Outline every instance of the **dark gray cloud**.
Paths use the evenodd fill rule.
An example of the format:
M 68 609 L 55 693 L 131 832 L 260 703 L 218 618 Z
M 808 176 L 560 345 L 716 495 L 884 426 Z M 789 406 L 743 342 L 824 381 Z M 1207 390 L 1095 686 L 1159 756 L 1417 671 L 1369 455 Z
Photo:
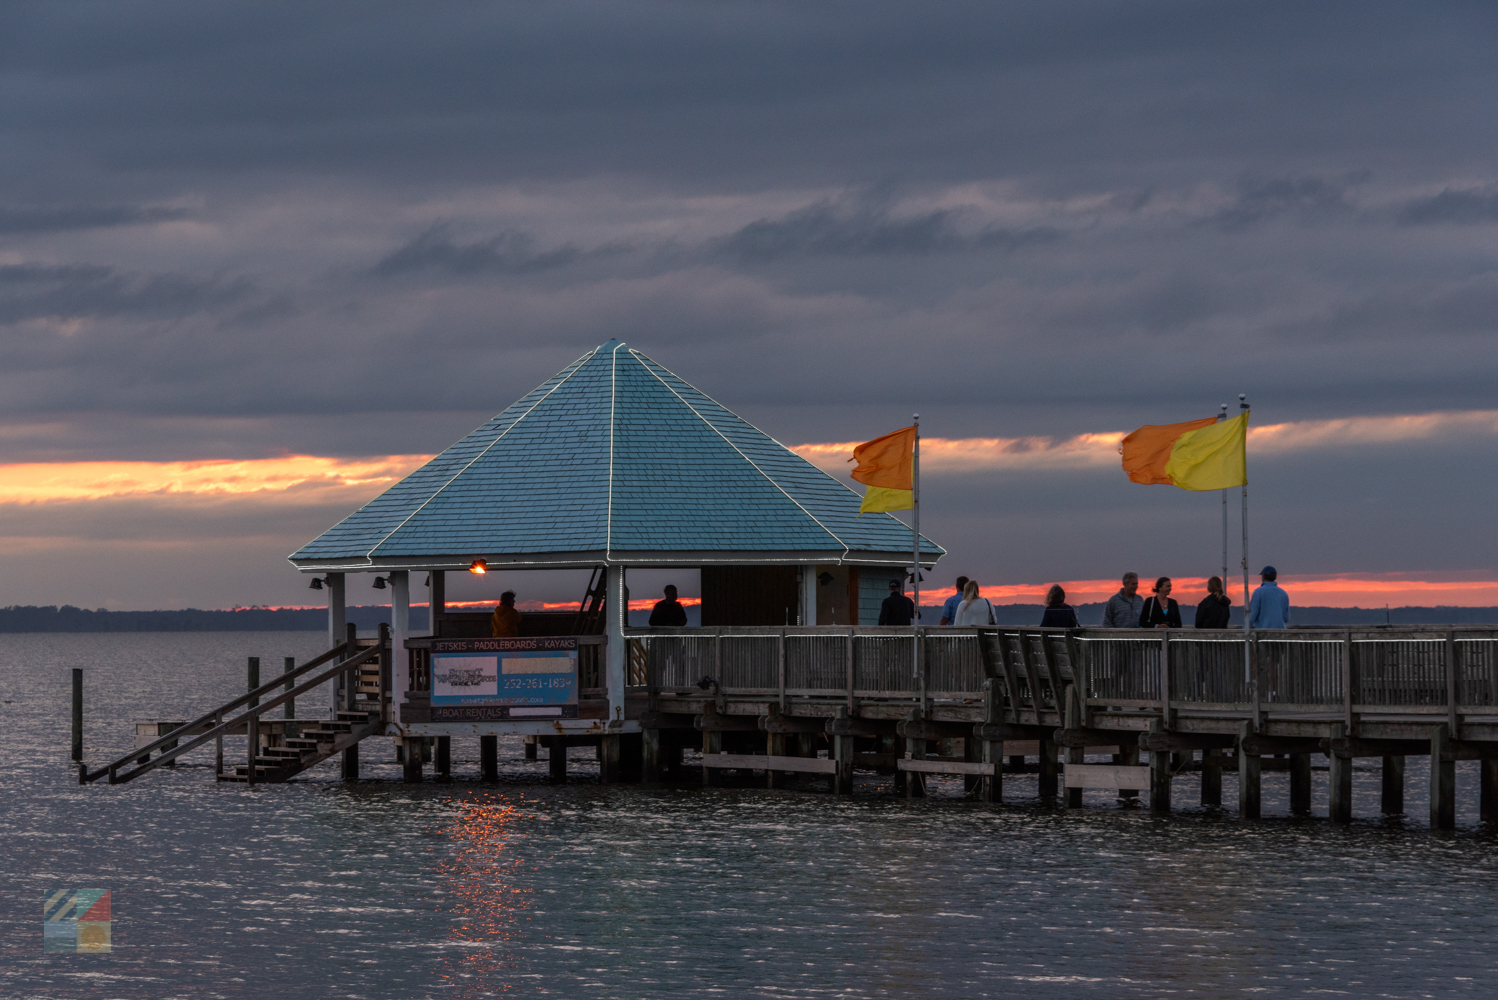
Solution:
M 539 250 L 534 235 L 512 230 L 489 239 L 463 243 L 456 242 L 451 235 L 450 226 L 438 224 L 380 260 L 373 269 L 374 274 L 385 277 L 410 274 L 442 274 L 460 277 L 491 275 L 523 275 L 558 269 L 586 260 L 611 257 L 628 251 L 627 247 L 614 244 L 585 250 L 569 243 L 546 251 Z
M 1355 210 L 1354 198 L 1358 185 L 1371 179 L 1368 171 L 1361 171 L 1338 177 L 1281 177 L 1240 181 L 1233 204 L 1212 214 L 1207 221 L 1224 230 L 1233 231 L 1283 216 L 1292 215 L 1304 221 L 1319 221 L 1350 214 Z
M 993 248 L 1008 249 L 1058 238 L 1059 232 L 1046 226 L 1017 230 L 988 224 L 966 233 L 960 225 L 963 213 L 955 210 L 938 210 L 902 217 L 883 207 L 838 205 L 826 200 L 773 219 L 760 219 L 741 228 L 722 242 L 724 251 L 748 264 L 790 257 L 821 256 L 841 257 L 912 256 Z
M 219 308 L 242 302 L 252 289 L 247 279 L 220 279 L 181 274 L 130 275 L 108 266 L 75 264 L 65 265 L 27 264 L 0 265 L 0 325 L 38 319 L 65 321 L 79 319 L 171 319 L 212 308 Z
M 1466 224 L 1498 222 L 1498 188 L 1458 189 L 1448 188 L 1433 197 L 1411 201 L 1398 213 L 1400 221 L 1408 225 L 1441 224 Z
M 185 210 L 176 208 L 122 205 L 66 205 L 62 206 L 0 206 L 0 235 L 51 233 L 155 223 L 186 218 L 189 213 Z

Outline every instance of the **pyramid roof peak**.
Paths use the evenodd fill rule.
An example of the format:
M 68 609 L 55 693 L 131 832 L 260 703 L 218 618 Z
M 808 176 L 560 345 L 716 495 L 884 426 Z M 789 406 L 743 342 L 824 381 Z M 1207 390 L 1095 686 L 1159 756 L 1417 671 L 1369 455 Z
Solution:
M 909 527 L 887 513 L 857 517 L 861 496 L 642 353 L 610 338 L 289 557 L 304 572 L 464 568 L 477 557 L 495 566 L 558 568 L 604 565 L 668 565 L 833 563 L 909 565 L 912 539 Z M 944 551 L 923 538 L 921 562 L 929 567 Z

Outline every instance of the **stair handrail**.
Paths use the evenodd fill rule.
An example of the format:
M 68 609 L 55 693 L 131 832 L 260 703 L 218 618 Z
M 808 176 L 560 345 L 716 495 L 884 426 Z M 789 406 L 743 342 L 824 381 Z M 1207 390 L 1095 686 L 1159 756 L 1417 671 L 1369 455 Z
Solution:
M 338 645 L 306 664 L 211 711 L 145 747 L 138 748 L 95 771 L 90 771 L 80 765 L 79 784 L 91 782 L 108 775 L 111 783 L 123 783 L 166 763 L 241 724 L 246 724 L 268 711 L 375 657 L 383 651 L 386 643 L 379 641 L 373 646 L 336 664 L 313 679 L 302 683 L 262 704 L 252 707 L 230 720 L 222 720 L 223 715 L 274 689 L 283 687 L 288 677 L 301 676 L 346 650 L 348 643 Z M 123 774 L 117 774 L 119 769 L 170 742 L 174 733 L 180 741 L 182 731 L 202 724 L 216 718 L 221 721 L 195 738 L 163 752 L 158 756 Z

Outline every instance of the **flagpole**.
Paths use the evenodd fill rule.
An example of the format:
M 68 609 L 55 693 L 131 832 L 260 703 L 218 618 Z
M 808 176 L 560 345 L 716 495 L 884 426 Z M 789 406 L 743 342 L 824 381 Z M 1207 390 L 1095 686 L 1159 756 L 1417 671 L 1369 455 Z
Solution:
M 915 642 L 914 667 L 918 677 L 920 665 L 918 629 L 920 609 L 920 559 L 919 552 L 920 534 L 919 441 L 919 413 L 912 415 L 915 429 L 913 452 L 912 480 L 913 524 L 913 596 L 914 613 L 912 619 L 913 638 Z
M 1246 676 L 1251 684 L 1256 683 L 1251 671 L 1251 646 L 1250 612 L 1249 565 L 1247 557 L 1248 547 L 1248 501 L 1246 478 L 1241 488 L 1242 560 L 1243 586 L 1244 595 L 1243 618 L 1245 665 Z M 1239 394 L 1240 404 L 1240 415 L 1249 410 L 1245 394 Z M 1254 719 L 1255 727 L 1258 723 L 1258 719 Z
M 1221 491 L 1222 523 L 1222 580 L 1225 593 L 1229 562 L 1228 557 L 1229 534 L 1228 501 L 1227 489 Z M 1219 422 L 1225 422 L 1228 404 L 1220 404 L 1221 411 L 1218 418 Z

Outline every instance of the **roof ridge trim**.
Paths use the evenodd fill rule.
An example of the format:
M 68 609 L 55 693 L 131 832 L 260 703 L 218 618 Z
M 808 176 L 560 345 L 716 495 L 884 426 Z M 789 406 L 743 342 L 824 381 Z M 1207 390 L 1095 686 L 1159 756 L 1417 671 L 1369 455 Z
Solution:
M 629 352 L 640 363 L 642 368 L 654 378 L 686 407 L 714 433 L 726 443 L 758 473 L 810 518 L 844 549 L 839 562 L 846 557 L 851 550 L 847 542 L 834 532 L 778 483 L 775 479 L 764 472 L 741 448 L 704 416 L 673 387 L 650 368 L 655 362 L 630 347 Z M 680 378 L 671 371 L 661 368 L 673 377 Z

